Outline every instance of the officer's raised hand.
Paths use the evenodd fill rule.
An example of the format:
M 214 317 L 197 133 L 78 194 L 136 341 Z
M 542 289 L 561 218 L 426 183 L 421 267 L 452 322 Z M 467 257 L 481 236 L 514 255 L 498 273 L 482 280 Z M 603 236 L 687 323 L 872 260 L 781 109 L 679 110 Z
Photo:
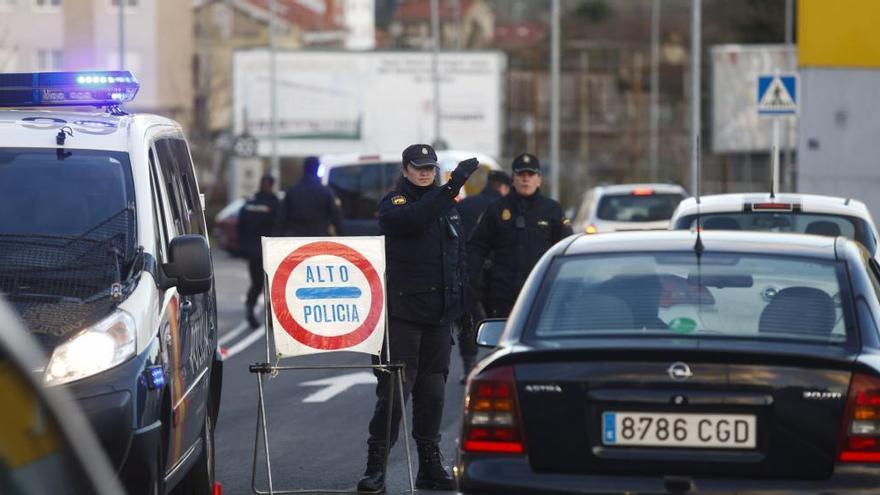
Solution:
M 479 161 L 475 158 L 469 158 L 458 163 L 458 164 L 452 173 L 448 184 L 453 191 L 457 194 L 458 192 L 468 179 L 479 166 Z

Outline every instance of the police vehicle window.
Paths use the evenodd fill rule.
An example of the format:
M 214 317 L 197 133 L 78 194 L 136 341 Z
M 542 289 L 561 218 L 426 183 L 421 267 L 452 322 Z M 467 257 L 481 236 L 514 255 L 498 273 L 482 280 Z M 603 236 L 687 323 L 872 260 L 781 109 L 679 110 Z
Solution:
M 736 230 L 803 233 L 831 236 L 842 236 L 859 241 L 866 246 L 874 245 L 865 236 L 866 232 L 857 225 L 858 221 L 850 217 L 833 215 L 813 214 L 794 212 L 727 212 L 712 214 L 702 214 L 700 222 L 703 228 L 707 230 Z M 695 216 L 690 220 L 691 227 L 695 226 L 696 220 Z
M 183 196 L 186 206 L 189 211 L 190 223 L 190 229 L 189 233 L 202 235 L 206 235 L 203 224 L 200 220 L 202 216 L 201 202 L 200 202 L 197 184 L 194 174 L 192 163 L 187 145 L 185 141 L 181 139 L 171 139 L 170 141 L 175 163 L 177 167 L 183 190 Z
M 157 170 L 152 149 L 149 153 L 151 187 L 152 191 L 152 201 L 156 240 L 159 259 L 166 262 L 167 258 L 166 248 L 168 244 L 168 233 L 166 227 L 168 225 L 163 204 L 164 203 L 160 185 L 160 181 L 157 176 Z
M 374 219 L 380 201 L 393 187 L 400 176 L 400 163 L 372 163 L 368 164 L 335 167 L 330 170 L 328 181 L 329 185 L 334 191 L 341 202 L 344 217 L 348 219 Z
M 155 142 L 156 157 L 162 172 L 165 188 L 167 202 L 171 208 L 171 216 L 178 231 L 182 233 L 189 232 L 189 211 L 184 203 L 184 195 L 179 172 L 179 168 L 176 164 L 175 156 L 171 148 L 170 139 L 160 139 Z
M 645 222 L 666 220 L 670 219 L 676 207 L 683 198 L 680 194 L 625 194 L 623 195 L 606 195 L 602 197 L 597 208 L 597 218 L 604 220 L 626 222 Z
M 530 337 L 536 339 L 576 337 L 641 336 L 647 335 L 680 338 L 732 338 L 797 340 L 829 344 L 841 344 L 854 337 L 846 271 L 842 263 L 820 259 L 769 255 L 704 253 L 698 265 L 696 255 L 689 253 L 578 256 L 560 259 L 552 266 L 537 304 Z

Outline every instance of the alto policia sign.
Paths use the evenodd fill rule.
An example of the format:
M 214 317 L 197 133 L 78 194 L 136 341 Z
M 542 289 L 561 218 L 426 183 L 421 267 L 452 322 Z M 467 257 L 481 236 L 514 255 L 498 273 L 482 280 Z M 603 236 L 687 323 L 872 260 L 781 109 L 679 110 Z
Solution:
M 276 352 L 279 358 L 334 351 L 352 351 L 378 355 L 381 349 L 385 323 L 385 266 L 383 237 L 352 237 L 310 238 L 263 238 L 264 269 L 268 277 L 268 294 L 271 306 L 271 319 Z

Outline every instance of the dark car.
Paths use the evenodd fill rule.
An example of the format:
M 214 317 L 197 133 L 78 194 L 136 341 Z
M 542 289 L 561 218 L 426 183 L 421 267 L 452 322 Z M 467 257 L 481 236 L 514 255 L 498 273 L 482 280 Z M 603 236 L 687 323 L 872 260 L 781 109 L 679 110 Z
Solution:
M 484 321 L 477 336 L 481 345 L 499 345 L 469 377 L 456 470 L 463 493 L 684 493 L 688 492 L 785 493 L 874 493 L 880 485 L 880 271 L 862 245 L 848 239 L 789 234 L 669 231 L 573 237 L 561 242 L 542 258 L 524 287 L 508 321 Z

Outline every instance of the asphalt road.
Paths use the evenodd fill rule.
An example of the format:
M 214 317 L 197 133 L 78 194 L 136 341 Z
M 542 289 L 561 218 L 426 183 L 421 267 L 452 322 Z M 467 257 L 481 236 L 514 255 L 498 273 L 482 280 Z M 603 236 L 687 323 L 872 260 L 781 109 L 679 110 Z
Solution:
M 367 370 L 308 370 L 286 371 L 264 381 L 266 415 L 268 422 L 273 488 L 277 490 L 310 489 L 354 490 L 365 466 L 367 427 L 375 402 L 375 387 Z M 253 493 L 254 451 L 257 428 L 258 394 L 257 375 L 249 373 L 248 364 L 267 361 L 264 332 L 255 333 L 243 324 L 244 293 L 249 283 L 245 261 L 231 258 L 224 252 L 214 252 L 220 336 L 222 347 L 228 354 L 224 364 L 223 394 L 216 434 L 216 474 L 226 495 Z M 459 432 L 463 390 L 458 380 L 461 368 L 457 347 L 453 347 L 452 363 L 448 380 L 442 434 L 441 448 L 448 467 L 454 458 L 456 440 Z M 408 493 L 409 485 L 404 444 L 398 441 L 390 456 L 387 490 L 389 494 Z M 330 353 L 283 360 L 282 365 L 309 365 L 370 364 L 369 356 L 355 353 Z M 306 382 L 355 374 L 348 379 L 354 384 L 334 396 L 326 384 L 303 385 Z M 256 488 L 268 492 L 266 463 L 261 440 L 256 472 Z M 411 444 L 413 477 L 417 470 L 415 444 L 407 434 Z M 411 427 L 411 412 L 406 416 Z M 438 494 L 451 492 L 422 491 Z

